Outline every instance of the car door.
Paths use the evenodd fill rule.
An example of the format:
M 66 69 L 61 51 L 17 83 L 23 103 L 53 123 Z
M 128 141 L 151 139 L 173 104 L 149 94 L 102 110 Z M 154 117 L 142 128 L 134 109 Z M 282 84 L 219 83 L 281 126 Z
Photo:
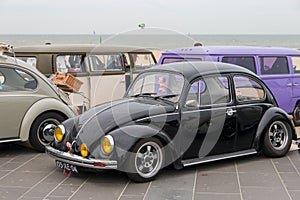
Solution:
M 233 104 L 229 80 L 229 76 L 214 75 L 214 76 L 205 77 L 193 83 L 190 88 L 182 111 L 181 128 L 181 132 L 183 137 L 182 142 L 181 150 L 183 154 L 183 159 L 187 159 L 202 158 L 206 156 L 232 152 L 235 150 L 235 145 L 237 125 L 237 120 L 236 109 Z
M 0 79 L 1 83 L 0 92 L 0 128 L 1 126 L 0 135 L 0 139 L 11 139 L 19 137 L 19 132 L 21 123 L 25 114 L 32 104 L 42 97 L 37 96 L 35 93 L 37 86 L 37 82 L 35 78 L 29 73 L 25 71 L 8 66 L 3 66 L 3 64 L 0 68 Z
M 235 96 L 237 103 L 236 107 L 237 113 L 237 119 L 238 125 L 236 147 L 237 151 L 247 150 L 252 148 L 253 141 L 261 118 L 270 105 L 265 103 L 266 97 L 266 93 L 264 88 L 258 79 L 240 74 L 238 74 L 233 77 Z

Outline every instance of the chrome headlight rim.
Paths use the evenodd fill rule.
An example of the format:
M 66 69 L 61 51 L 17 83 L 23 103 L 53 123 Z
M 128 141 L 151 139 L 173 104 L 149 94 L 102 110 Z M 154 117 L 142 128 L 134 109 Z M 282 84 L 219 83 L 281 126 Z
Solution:
M 102 138 L 101 143 L 101 152 L 105 155 L 107 156 L 111 154 L 113 151 L 115 144 L 113 137 L 110 135 L 106 135 Z M 108 151 L 108 153 L 104 151 L 103 147 L 102 143 L 103 144 L 104 139 L 108 139 L 108 140 L 110 144 L 110 149 L 111 149 L 109 153 Z
M 57 138 L 55 132 L 54 135 L 55 142 L 59 143 L 62 142 L 65 136 L 66 131 L 64 126 L 63 125 L 59 125 L 55 128 L 58 129 L 56 128 L 60 128 L 62 135 L 62 139 L 59 141 Z

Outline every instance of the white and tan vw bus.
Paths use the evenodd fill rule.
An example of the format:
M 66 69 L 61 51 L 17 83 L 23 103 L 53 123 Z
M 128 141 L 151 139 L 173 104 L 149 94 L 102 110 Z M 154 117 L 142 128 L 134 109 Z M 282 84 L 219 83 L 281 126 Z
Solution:
M 70 73 L 83 83 L 78 92 L 70 94 L 70 98 L 74 104 L 84 110 L 101 103 L 121 98 L 124 94 L 134 75 L 143 70 L 157 63 L 155 57 L 151 51 L 146 49 L 141 49 L 133 47 L 92 45 L 77 44 L 79 45 L 46 45 L 17 47 L 14 49 L 16 57 L 30 64 L 38 69 L 44 74 L 49 77 L 57 72 Z

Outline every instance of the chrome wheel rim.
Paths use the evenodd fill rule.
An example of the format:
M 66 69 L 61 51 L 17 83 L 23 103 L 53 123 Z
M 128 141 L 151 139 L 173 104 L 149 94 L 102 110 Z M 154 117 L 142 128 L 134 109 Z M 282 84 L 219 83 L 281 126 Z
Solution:
M 57 119 L 51 118 L 47 119 L 45 119 L 45 120 L 41 122 L 37 130 L 37 134 L 39 141 L 43 144 L 48 144 L 52 141 L 54 140 L 54 136 L 52 136 L 44 134 L 44 129 L 47 125 L 52 124 L 56 126 L 60 124 L 60 123 Z
M 139 148 L 136 154 L 135 159 L 135 168 L 137 172 L 141 177 L 146 178 L 150 178 L 156 175 L 161 168 L 162 164 L 162 161 L 163 157 L 161 148 L 157 143 L 153 142 L 146 142 Z
M 270 142 L 275 150 L 282 150 L 286 147 L 288 140 L 288 131 L 286 126 L 283 122 L 279 121 L 276 121 L 271 124 L 271 125 L 268 132 L 269 132 L 269 138 Z

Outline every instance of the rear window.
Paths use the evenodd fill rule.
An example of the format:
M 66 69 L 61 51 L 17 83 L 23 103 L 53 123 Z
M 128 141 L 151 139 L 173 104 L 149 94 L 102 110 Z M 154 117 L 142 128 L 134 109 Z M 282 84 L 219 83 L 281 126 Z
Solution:
M 242 56 L 244 57 L 233 57 L 225 56 L 222 58 L 222 62 L 232 64 L 238 65 L 246 68 L 255 73 L 256 73 L 256 69 L 254 57 L 251 57 L 247 56 L 249 57 Z
M 18 56 L 17 58 L 27 63 L 33 67 L 37 68 L 36 67 L 37 59 L 36 57 L 20 57 Z
M 265 75 L 272 74 L 289 74 L 289 71 L 287 59 L 286 57 L 273 57 L 269 56 L 267 57 L 260 57 L 261 73 L 261 74 Z

